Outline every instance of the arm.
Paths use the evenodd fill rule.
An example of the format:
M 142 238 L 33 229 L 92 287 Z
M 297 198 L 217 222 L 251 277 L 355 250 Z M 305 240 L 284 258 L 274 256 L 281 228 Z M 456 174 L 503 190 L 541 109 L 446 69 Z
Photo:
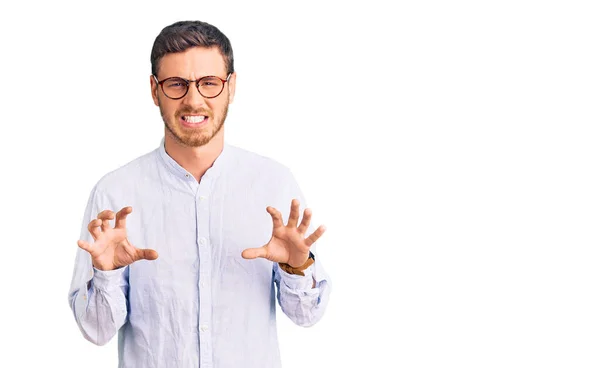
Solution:
M 307 327 L 312 326 L 320 320 L 324 313 L 328 302 L 331 289 L 331 281 L 329 277 L 326 273 L 319 258 L 316 254 L 313 246 L 312 252 L 315 256 L 315 261 L 310 267 L 303 271 L 304 276 L 289 273 L 284 270 L 275 261 L 273 269 L 273 277 L 277 287 L 277 300 L 283 312 L 296 324 L 300 326 Z
M 77 323 L 84 337 L 91 342 L 98 345 L 105 345 L 126 321 L 127 317 L 128 267 L 123 267 L 115 270 L 103 271 L 93 268 L 91 254 L 78 247 L 76 256 L 75 265 L 69 292 L 69 303 Z M 101 208 L 105 208 L 108 204 L 106 198 L 95 187 L 89 198 L 81 232 L 81 239 L 89 243 L 93 240 L 88 229 L 88 222 L 95 219 L 95 215 L 99 213 Z
M 284 188 L 282 192 L 285 200 L 293 199 L 289 213 L 289 219 L 285 225 L 281 213 L 270 205 L 267 209 L 273 220 L 273 236 L 267 244 L 259 248 L 252 248 L 242 251 L 242 257 L 246 259 L 253 259 L 257 257 L 265 258 L 274 262 L 272 276 L 277 288 L 277 299 L 282 310 L 295 324 L 302 326 L 311 326 L 320 320 L 328 303 L 331 286 L 331 280 L 324 270 L 320 258 L 316 255 L 315 244 L 325 231 L 325 226 L 320 226 L 315 230 L 310 223 L 312 213 L 310 209 L 305 208 L 304 196 L 290 171 L 283 178 Z M 314 263 L 300 275 L 292 273 L 296 270 L 305 268 L 311 252 L 315 256 Z M 282 270 L 280 263 L 285 265 Z M 300 221 L 301 211 L 303 215 Z
M 320 227 L 315 231 L 314 225 L 309 222 L 307 226 L 306 234 L 312 234 L 306 239 L 315 241 L 310 247 L 310 251 L 314 257 L 314 263 L 307 269 L 303 271 L 304 275 L 290 274 L 280 267 L 279 263 L 274 263 L 274 281 L 277 286 L 277 299 L 282 310 L 295 324 L 305 327 L 311 326 L 318 322 L 324 314 L 328 303 L 331 290 L 331 279 L 324 269 L 322 261 L 317 254 L 316 247 L 324 230 L 319 232 L 324 227 Z M 288 197 L 299 199 L 298 213 L 304 213 L 303 220 L 306 216 L 310 222 L 311 212 L 305 212 L 307 205 L 304 195 L 292 173 L 288 171 Z M 290 216 L 294 216 L 294 210 L 290 209 Z

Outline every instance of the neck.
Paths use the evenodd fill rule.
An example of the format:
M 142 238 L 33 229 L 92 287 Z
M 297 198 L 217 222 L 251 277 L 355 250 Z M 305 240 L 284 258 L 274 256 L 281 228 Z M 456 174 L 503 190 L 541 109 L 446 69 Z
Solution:
M 200 147 L 189 147 L 182 144 L 173 137 L 170 132 L 165 131 L 165 150 L 169 156 L 188 172 L 193 175 L 195 179 L 199 182 L 204 174 L 213 164 L 222 151 L 224 146 L 224 141 L 223 128 L 208 143 Z

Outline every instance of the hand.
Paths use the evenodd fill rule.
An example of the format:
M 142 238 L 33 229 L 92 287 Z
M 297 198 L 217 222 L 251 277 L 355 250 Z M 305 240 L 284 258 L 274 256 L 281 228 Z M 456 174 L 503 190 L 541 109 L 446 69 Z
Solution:
M 317 241 L 327 229 L 322 225 L 309 236 L 305 239 L 304 235 L 309 226 L 312 213 L 310 209 L 305 209 L 301 224 L 298 227 L 299 211 L 299 201 L 295 199 L 292 201 L 289 219 L 287 225 L 284 226 L 281 214 L 278 210 L 272 207 L 267 207 L 267 212 L 272 216 L 273 222 L 273 232 L 272 237 L 268 243 L 261 247 L 245 249 L 242 253 L 242 257 L 246 259 L 253 259 L 260 257 L 268 259 L 274 262 L 282 263 L 286 263 L 293 267 L 298 267 L 304 264 L 308 259 L 311 245 Z
M 92 263 L 95 268 L 106 271 L 115 269 L 126 266 L 141 259 L 154 260 L 158 258 L 157 252 L 150 249 L 139 249 L 131 245 L 127 239 L 126 226 L 126 216 L 132 212 L 132 207 L 125 207 L 116 213 L 115 228 L 110 227 L 109 220 L 115 219 L 115 215 L 113 211 L 105 210 L 99 213 L 97 219 L 92 220 L 88 225 L 88 229 L 95 241 L 93 245 L 81 240 L 77 243 L 80 248 L 88 252 L 92 257 Z

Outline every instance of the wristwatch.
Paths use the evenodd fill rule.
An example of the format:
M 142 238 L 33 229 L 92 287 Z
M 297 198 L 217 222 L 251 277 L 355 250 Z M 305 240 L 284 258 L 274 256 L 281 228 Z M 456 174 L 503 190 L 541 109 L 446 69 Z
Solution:
M 279 266 L 286 272 L 290 274 L 294 274 L 302 276 L 306 276 L 305 275 L 303 271 L 307 269 L 309 267 L 315 262 L 315 258 L 313 253 L 309 251 L 309 256 L 306 262 L 302 265 L 298 267 L 293 267 L 286 263 L 279 263 Z

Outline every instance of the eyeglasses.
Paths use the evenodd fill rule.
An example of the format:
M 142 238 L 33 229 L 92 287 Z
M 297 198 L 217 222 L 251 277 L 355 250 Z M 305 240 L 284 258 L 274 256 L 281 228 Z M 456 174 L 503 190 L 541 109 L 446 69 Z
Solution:
M 161 88 L 163 92 L 168 98 L 176 100 L 184 97 L 188 92 L 190 83 L 195 83 L 198 90 L 201 95 L 206 98 L 214 98 L 221 94 L 224 88 L 224 84 L 229 81 L 231 74 L 230 72 L 225 80 L 215 76 L 205 76 L 194 81 L 178 77 L 172 77 L 159 81 L 155 75 L 153 75 L 156 82 Z

